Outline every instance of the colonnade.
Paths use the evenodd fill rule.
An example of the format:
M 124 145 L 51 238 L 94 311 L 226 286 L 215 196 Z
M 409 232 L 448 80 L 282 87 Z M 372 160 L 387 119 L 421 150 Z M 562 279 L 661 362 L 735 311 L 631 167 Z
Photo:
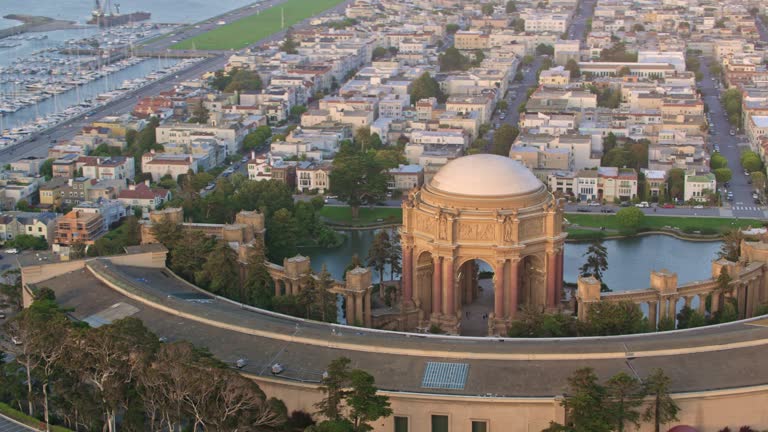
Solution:
M 612 302 L 627 301 L 646 306 L 648 311 L 648 320 L 654 327 L 662 320 L 676 318 L 678 304 L 681 298 L 685 307 L 692 308 L 695 300 L 697 301 L 696 312 L 706 316 L 708 298 L 710 302 L 708 313 L 714 314 L 722 309 L 726 301 L 735 300 L 738 318 L 741 319 L 753 317 L 758 306 L 768 301 L 768 282 L 765 277 L 765 264 L 753 263 L 741 266 L 732 263 L 724 265 L 729 268 L 732 279 L 724 291 L 715 278 L 678 287 L 676 274 L 664 270 L 651 273 L 651 289 L 613 293 L 602 296 L 599 289 L 600 282 L 594 278 L 586 277 L 579 278 L 576 298 L 578 302 L 578 318 L 586 321 L 590 305 L 600 301 L 608 301 Z M 718 274 L 723 264 L 716 261 L 713 265 L 713 275 Z
M 524 265 L 526 257 L 516 256 L 506 257 L 502 256 L 493 260 L 483 257 L 476 258 L 487 262 L 494 270 L 494 305 L 490 318 L 507 323 L 516 316 L 517 312 L 522 305 L 540 306 L 552 311 L 559 307 L 562 293 L 564 256 L 562 246 L 552 248 L 538 256 L 545 275 L 542 285 L 533 287 L 540 292 L 521 299 L 521 281 L 526 277 Z M 471 303 L 477 295 L 472 290 L 477 277 L 474 271 L 473 259 L 466 259 L 439 253 L 431 255 L 432 267 L 431 280 L 428 287 L 420 288 L 430 290 L 429 316 L 423 317 L 436 324 L 456 325 L 461 319 L 460 312 L 463 304 Z M 418 259 L 411 244 L 403 244 L 403 297 L 402 302 L 404 310 L 412 309 L 415 304 L 414 284 L 426 282 L 417 279 L 416 268 Z

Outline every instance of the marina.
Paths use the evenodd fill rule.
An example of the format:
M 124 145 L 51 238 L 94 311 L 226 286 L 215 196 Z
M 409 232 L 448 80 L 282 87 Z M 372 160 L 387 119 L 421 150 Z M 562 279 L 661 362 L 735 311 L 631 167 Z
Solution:
M 148 39 L 173 31 L 178 25 L 161 25 L 147 22 L 131 23 L 127 25 L 109 26 L 94 30 L 78 30 L 81 37 L 72 37 L 65 40 L 50 40 L 49 34 L 54 32 L 19 34 L 0 39 L 0 49 L 16 58 L 0 66 L 0 149 L 20 143 L 49 128 L 83 114 L 123 96 L 169 74 L 174 73 L 197 62 L 200 58 L 192 58 L 181 61 L 176 59 L 137 57 L 133 55 L 135 46 Z
M 154 81 L 195 64 L 199 59 L 186 59 L 181 61 L 174 59 L 148 59 L 134 58 L 127 61 L 130 65 L 120 70 L 104 68 L 105 74 L 85 84 L 75 84 L 70 88 L 60 92 L 61 86 L 54 85 L 45 86 L 35 94 L 51 94 L 50 96 L 15 112 L 0 114 L 0 148 L 5 148 L 20 143 L 52 127 L 89 112 L 114 100 L 122 97 Z

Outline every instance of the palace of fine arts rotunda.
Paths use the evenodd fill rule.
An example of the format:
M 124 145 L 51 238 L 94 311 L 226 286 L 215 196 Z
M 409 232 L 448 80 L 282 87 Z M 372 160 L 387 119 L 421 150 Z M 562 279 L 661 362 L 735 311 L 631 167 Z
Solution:
M 493 272 L 493 306 L 488 318 L 488 335 L 503 335 L 520 308 L 526 306 L 555 311 L 560 303 L 563 280 L 563 248 L 566 235 L 563 231 L 563 208 L 542 183 L 522 163 L 503 156 L 481 154 L 455 159 L 440 169 L 427 185 L 411 192 L 403 204 L 403 224 L 401 232 L 403 255 L 403 309 L 407 315 L 409 328 L 438 327 L 446 333 L 459 334 L 464 306 L 472 303 L 479 295 L 477 260 L 484 262 Z

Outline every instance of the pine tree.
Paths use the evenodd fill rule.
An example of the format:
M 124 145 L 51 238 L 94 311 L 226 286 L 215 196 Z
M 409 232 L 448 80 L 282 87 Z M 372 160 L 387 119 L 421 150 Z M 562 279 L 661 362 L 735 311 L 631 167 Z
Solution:
M 642 404 L 643 400 L 642 386 L 639 380 L 623 372 L 621 372 L 609 379 L 606 384 L 608 403 L 608 408 L 612 422 L 617 432 L 624 432 L 626 425 L 630 423 L 637 427 L 639 425 L 640 413 L 637 408 Z
M 399 274 L 402 270 L 402 248 L 398 236 L 397 230 L 393 227 L 390 232 L 390 242 L 391 246 L 389 252 L 388 263 L 390 267 L 390 279 L 394 281 L 394 274 Z
M 603 272 L 607 270 L 608 265 L 607 258 L 607 251 L 601 240 L 596 240 L 591 244 L 583 255 L 587 258 L 586 262 L 580 267 L 581 276 L 592 276 L 602 281 L 603 276 Z
M 348 385 L 349 375 L 349 367 L 351 360 L 345 357 L 341 357 L 332 361 L 328 366 L 323 377 L 320 388 L 325 395 L 323 399 L 314 405 L 320 414 L 332 421 L 341 419 L 340 405 L 347 393 L 345 389 Z
M 657 368 L 653 370 L 649 376 L 644 381 L 644 393 L 652 398 L 652 403 L 647 408 L 643 417 L 644 421 L 653 421 L 655 432 L 660 432 L 661 425 L 678 420 L 677 415 L 680 409 L 669 393 L 670 378 L 666 376 L 662 370 Z
M 317 289 L 318 305 L 320 309 L 320 319 L 325 322 L 336 322 L 336 295 L 330 291 L 334 282 L 324 263 L 317 277 L 316 284 Z
M 374 268 L 379 273 L 379 289 L 380 297 L 383 298 L 384 272 L 385 266 L 389 260 L 391 249 L 391 244 L 388 233 L 384 230 L 380 230 L 375 236 L 368 252 L 367 265 Z

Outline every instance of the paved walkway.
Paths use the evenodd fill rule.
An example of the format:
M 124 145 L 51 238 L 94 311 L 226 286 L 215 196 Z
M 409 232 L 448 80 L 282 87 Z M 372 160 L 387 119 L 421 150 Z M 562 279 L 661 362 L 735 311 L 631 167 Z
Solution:
M 0 432 L 33 432 L 38 430 L 27 426 L 22 425 L 0 414 Z
M 466 336 L 488 336 L 488 320 L 487 315 L 491 313 L 494 309 L 494 288 L 492 279 L 482 279 L 479 281 L 480 287 L 479 297 L 473 303 L 463 306 L 464 315 L 461 322 L 461 335 Z

